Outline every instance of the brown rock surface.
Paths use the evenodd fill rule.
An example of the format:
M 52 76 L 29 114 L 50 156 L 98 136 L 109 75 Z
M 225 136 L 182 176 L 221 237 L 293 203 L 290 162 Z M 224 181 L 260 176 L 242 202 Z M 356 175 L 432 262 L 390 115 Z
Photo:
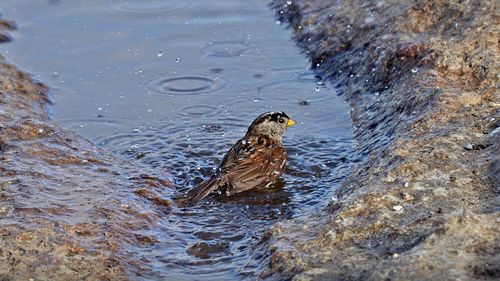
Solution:
M 263 246 L 269 248 L 269 256 L 257 257 L 262 263 L 261 277 L 300 280 L 484 280 L 500 278 L 500 186 L 499 178 L 500 100 L 499 1 L 367 1 L 275 0 L 272 5 L 281 21 L 290 25 L 299 46 L 311 57 L 312 65 L 332 81 L 352 105 L 352 118 L 356 127 L 360 162 L 355 171 L 334 194 L 328 210 L 319 210 L 316 216 L 283 223 L 273 228 Z
M 169 201 L 163 198 L 162 193 L 172 193 L 168 181 L 141 167 L 134 166 L 109 156 L 78 135 L 64 130 L 49 122 L 45 108 L 49 103 L 46 86 L 33 80 L 0 57 L 0 280 L 123 280 L 135 275 L 148 276 L 147 269 L 143 268 L 145 262 L 135 254 L 137 248 L 155 242 L 154 238 L 149 237 L 148 231 L 154 230 L 155 218 L 169 211 Z M 10 25 L 5 25 L 0 20 L 0 30 L 8 30 Z

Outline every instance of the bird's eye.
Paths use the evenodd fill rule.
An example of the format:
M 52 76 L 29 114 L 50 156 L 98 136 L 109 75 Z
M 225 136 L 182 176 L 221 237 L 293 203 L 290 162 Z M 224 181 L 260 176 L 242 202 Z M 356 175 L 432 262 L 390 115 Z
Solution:
M 282 118 L 280 118 L 279 121 L 279 123 L 285 123 L 285 120 Z

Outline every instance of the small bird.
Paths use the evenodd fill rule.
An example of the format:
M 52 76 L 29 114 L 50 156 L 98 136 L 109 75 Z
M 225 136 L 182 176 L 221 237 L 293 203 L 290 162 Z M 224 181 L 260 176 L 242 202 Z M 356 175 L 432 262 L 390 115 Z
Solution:
M 224 157 L 216 173 L 209 179 L 202 182 L 188 192 L 185 201 L 184 206 L 193 206 L 205 197 L 215 192 L 220 193 L 224 193 L 229 196 L 248 190 L 268 187 L 278 179 L 284 171 L 287 160 L 287 155 L 282 143 L 282 138 L 287 128 L 296 124 L 294 120 L 289 117 L 283 112 L 268 112 L 262 114 L 256 118 L 250 126 L 245 136 L 234 144 Z

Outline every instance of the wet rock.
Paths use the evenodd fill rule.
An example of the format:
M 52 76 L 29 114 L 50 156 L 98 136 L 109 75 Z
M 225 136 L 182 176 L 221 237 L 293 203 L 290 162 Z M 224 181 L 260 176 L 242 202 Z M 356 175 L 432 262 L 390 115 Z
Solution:
M 226 242 L 217 242 L 213 243 L 201 242 L 196 242 L 189 247 L 187 251 L 190 255 L 200 258 L 205 259 L 216 257 L 229 252 L 229 244 Z
M 12 39 L 8 34 L 2 33 L 0 31 L 0 43 L 10 42 Z
M 15 22 L 6 20 L 4 19 L 0 19 L 0 29 L 6 30 L 8 31 L 12 31 L 17 29 L 17 24 Z
M 497 129 L 499 95 L 498 88 L 499 51 L 495 1 L 335 1 L 275 0 L 272 5 L 280 21 L 289 25 L 299 46 L 311 56 L 312 66 L 336 83 L 352 107 L 352 116 L 359 145 L 358 167 L 334 194 L 335 202 L 312 217 L 299 218 L 272 228 L 262 246 L 268 249 L 269 257 L 255 256 L 262 268 L 260 277 L 274 279 L 313 280 L 428 280 L 446 279 L 475 280 L 497 279 L 500 266 L 498 246 L 500 239 L 498 161 L 500 146 L 497 134 L 490 133 Z

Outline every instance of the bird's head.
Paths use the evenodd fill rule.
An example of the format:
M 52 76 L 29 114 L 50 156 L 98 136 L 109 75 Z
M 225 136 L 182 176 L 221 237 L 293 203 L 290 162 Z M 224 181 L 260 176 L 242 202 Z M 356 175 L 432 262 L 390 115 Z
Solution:
M 247 135 L 264 135 L 269 137 L 272 139 L 280 140 L 286 131 L 287 128 L 296 124 L 296 122 L 283 112 L 267 112 L 262 114 L 255 119 L 251 125 L 248 130 Z

